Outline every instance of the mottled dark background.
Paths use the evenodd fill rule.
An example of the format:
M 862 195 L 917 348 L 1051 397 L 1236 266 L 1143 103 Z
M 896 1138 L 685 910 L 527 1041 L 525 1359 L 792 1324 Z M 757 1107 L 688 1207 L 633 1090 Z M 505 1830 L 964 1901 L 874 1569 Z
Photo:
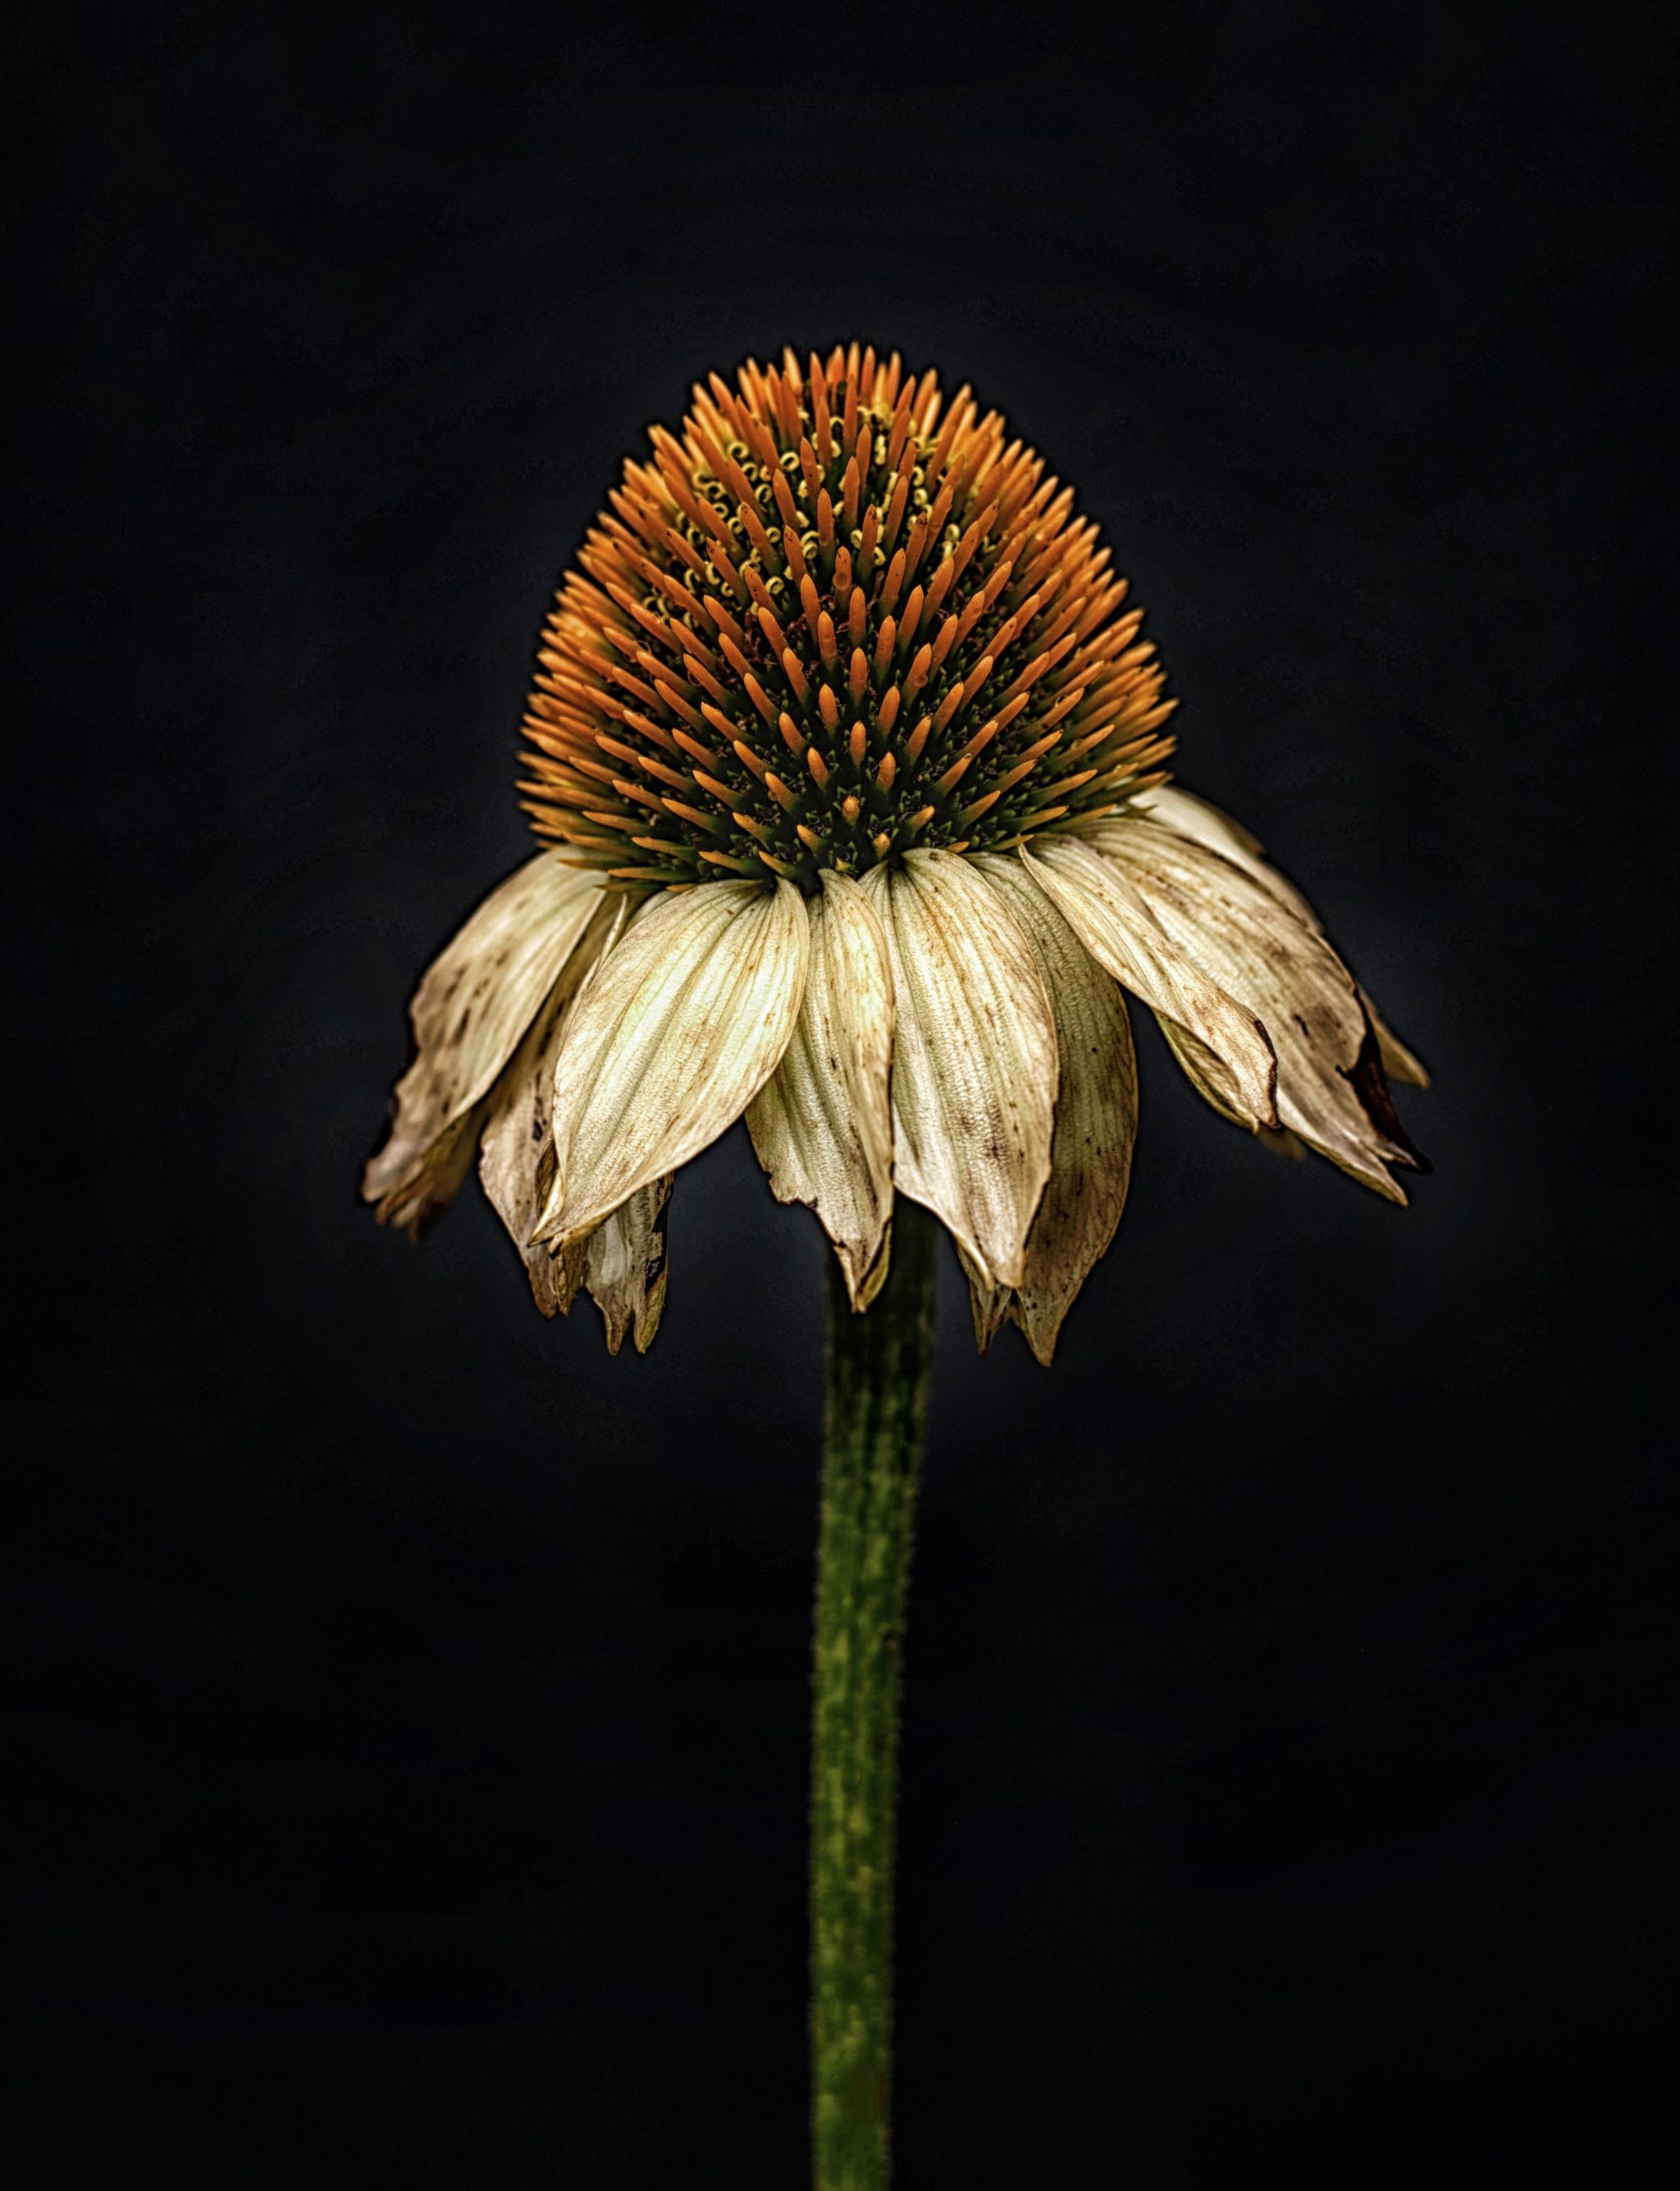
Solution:
M 191 2187 L 794 2185 L 801 2179 L 806 1661 L 820 1360 L 818 1236 L 772 1205 L 737 1130 L 680 1181 L 666 1327 L 648 1361 L 607 1359 L 592 1310 L 547 1328 L 476 1187 L 418 1254 L 355 1205 L 421 964 L 527 845 L 510 792 L 515 724 L 544 599 L 622 457 L 709 366 L 860 333 L 995 399 L 1101 516 L 1173 672 L 1185 778 L 1244 818 L 1301 882 L 1438 1084 L 1404 1107 L 1438 1169 L 1400 1214 L 1322 1166 L 1279 1164 L 1203 1109 L 1143 1035 L 1144 1130 L 1130 1209 L 1046 1375 L 1011 1335 L 980 1363 L 949 1266 L 911 1625 L 903 1847 L 900 2182 L 927 2185 L 1502 2182 L 1541 2159 L 1623 2185 L 1671 2052 L 1675 1899 L 1658 1709 L 1672 1670 L 1658 1517 L 1668 1425 L 1644 1410 L 1671 1362 L 1671 933 L 1661 912 L 1674 714 L 1647 597 L 1672 551 L 1654 434 L 1674 219 L 1657 177 L 1670 10 L 1158 7 L 1085 31 L 1056 13 L 704 7 L 683 18 L 500 8 L 37 9 L 18 56 L 38 370 L 15 539 L 9 1015 L 31 1046 L 10 1075 L 14 1401 L 31 1403 L 12 1538 L 26 1674 L 9 1761 L 33 1840 L 20 1869 L 28 2040 L 12 2057 L 31 2187 L 151 2174 Z

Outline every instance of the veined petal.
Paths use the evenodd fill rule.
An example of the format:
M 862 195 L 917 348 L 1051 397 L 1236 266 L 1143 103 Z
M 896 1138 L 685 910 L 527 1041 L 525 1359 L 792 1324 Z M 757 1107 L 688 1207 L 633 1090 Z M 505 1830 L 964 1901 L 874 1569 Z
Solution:
M 973 863 L 949 852 L 931 850 L 906 855 L 902 869 L 870 868 L 863 881 L 886 930 L 896 1002 L 896 1033 L 891 1088 L 897 1190 L 932 1209 L 991 1282 L 1015 1286 L 1022 1278 L 1025 1239 L 1049 1174 L 1058 1067 L 1054 1018 L 1032 944 L 1004 900 Z
M 1126 1198 L 1137 1119 L 1137 1084 L 1135 1055 L 1125 1002 L 1116 982 L 1093 958 L 1018 858 L 987 854 L 973 862 L 1002 896 L 1032 942 L 1052 1005 L 1060 1070 L 1049 1180 L 1027 1238 L 1023 1275 L 1009 1306 L 1036 1357 L 1048 1367 L 1062 1321 L 1091 1271 L 1113 1239 Z
M 808 901 L 811 945 L 803 999 L 793 1034 L 781 1061 L 748 1110 L 746 1123 L 777 1199 L 811 1205 L 834 1244 L 854 1309 L 863 1307 L 881 1255 L 891 1211 L 893 1140 L 890 1089 L 894 1019 L 893 986 L 887 940 L 879 916 L 863 889 L 851 879 L 824 870 L 821 894 Z
M 542 1008 L 601 902 L 604 879 L 599 872 L 569 868 L 551 851 L 526 863 L 490 893 L 425 973 L 409 1007 L 415 1056 L 395 1090 L 396 1116 L 386 1141 L 365 1168 L 361 1192 L 370 1202 L 390 1203 L 392 1215 L 441 1137 L 487 1095 Z
M 1360 986 L 1358 993 L 1375 1039 L 1381 1066 L 1391 1079 L 1422 1089 L 1431 1085 L 1431 1077 L 1424 1064 L 1382 1020 L 1370 993 Z
M 567 1312 L 585 1274 L 583 1243 L 558 1252 L 548 1244 L 529 1245 L 529 1235 L 552 1182 L 555 1164 L 550 1123 L 554 1073 L 566 1011 L 624 925 L 630 902 L 624 894 L 613 892 L 601 898 L 588 929 L 490 1098 L 479 1157 L 481 1181 L 525 1263 L 535 1301 L 545 1317 Z
M 1015 1288 L 993 1283 L 988 1275 L 961 1247 L 957 1248 L 958 1260 L 968 1283 L 971 1315 L 978 1352 L 983 1356 L 1010 1317 L 1016 1298 Z
M 417 1160 L 404 1169 L 395 1185 L 379 1197 L 374 1210 L 379 1222 L 405 1231 L 412 1240 L 419 1241 L 452 1202 L 470 1170 L 487 1107 L 480 1102 L 451 1122 L 421 1152 Z
M 1220 1062 L 1197 1038 L 1170 1020 L 1158 1018 L 1158 1023 L 1182 1072 L 1209 1105 L 1235 1124 L 1247 1128 L 1247 1122 L 1229 1108 L 1222 1097 L 1226 1078 Z M 1305 1146 L 1295 1134 L 1284 1127 L 1250 1129 L 1257 1141 L 1275 1153 L 1298 1163 L 1305 1155 Z
M 609 1354 L 616 1356 L 628 1331 L 633 1328 L 636 1351 L 645 1354 L 657 1333 L 665 1298 L 667 1267 L 663 1220 L 672 1191 L 673 1175 L 668 1175 L 634 1193 L 589 1236 L 585 1251 L 587 1289 L 602 1312 Z
M 561 1245 L 589 1232 L 641 1189 L 679 1168 L 733 1124 L 779 1062 L 799 1013 L 809 948 L 809 925 L 798 890 L 780 879 L 769 891 L 755 883 L 727 881 L 663 894 L 650 902 L 601 964 L 565 1020 L 555 1066 L 553 1106 L 556 1172 L 532 1238 Z
M 1199 843 L 1237 864 L 1291 910 L 1306 925 L 1320 931 L 1322 926 L 1308 902 L 1288 879 L 1260 856 L 1262 848 L 1259 840 L 1221 810 L 1174 783 L 1144 791 L 1132 801 L 1136 814 Z M 1114 829 L 1125 825 L 1108 819 L 1087 833 L 1091 840 L 1102 845 Z
M 535 1303 L 545 1318 L 568 1312 L 584 1275 L 583 1243 L 560 1254 L 546 1244 L 529 1245 L 529 1234 L 554 1170 L 550 1119 L 554 1057 L 558 1048 L 564 1005 L 554 1001 L 530 1030 L 493 1099 L 479 1153 L 481 1184 L 508 1231 L 524 1264 Z
M 1230 860 L 1273 895 L 1314 932 L 1324 934 L 1324 925 L 1306 897 L 1274 867 L 1260 856 L 1264 847 L 1252 834 L 1211 804 L 1174 784 L 1142 793 L 1133 803 L 1138 811 Z M 1383 1023 L 1370 995 L 1361 988 L 1360 993 L 1380 1048 L 1382 1065 L 1393 1078 L 1422 1088 L 1429 1085 L 1429 1075 L 1421 1061 Z M 1108 822 L 1090 833 L 1091 840 L 1102 845 L 1105 832 L 1125 824 Z
M 1376 1042 L 1353 981 L 1324 938 L 1224 856 L 1155 822 L 1134 819 L 1102 834 L 1102 856 L 1127 874 L 1173 943 L 1261 1016 L 1277 1050 L 1279 1119 L 1309 1145 L 1392 1201 L 1406 1199 L 1384 1168 L 1387 1163 L 1421 1166 L 1393 1113 L 1378 1058 Z
M 1206 1048 L 1221 1090 L 1222 1107 L 1251 1129 L 1277 1124 L 1276 1067 L 1272 1043 L 1255 1013 L 1229 994 L 1214 976 L 1169 937 L 1126 874 L 1092 843 L 1074 836 L 1044 834 L 1020 854 L 1021 860 L 1097 962 L 1160 1016 L 1186 1029 Z

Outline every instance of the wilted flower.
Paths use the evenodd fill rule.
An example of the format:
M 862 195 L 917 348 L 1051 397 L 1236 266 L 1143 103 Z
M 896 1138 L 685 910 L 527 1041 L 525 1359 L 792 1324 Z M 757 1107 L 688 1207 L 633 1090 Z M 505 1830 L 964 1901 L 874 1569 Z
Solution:
M 1233 822 L 1166 781 L 1164 679 L 1094 524 L 995 413 L 857 347 L 699 387 L 679 435 L 654 427 L 650 462 L 629 462 L 547 620 L 528 714 L 525 805 L 548 849 L 494 891 L 425 975 L 412 1006 L 416 1056 L 397 1088 L 395 1124 L 363 1181 L 381 1219 L 419 1231 L 453 1196 L 474 1157 L 549 1315 L 585 1286 L 604 1310 L 610 1346 L 651 1341 L 664 1295 L 663 1214 L 675 1171 L 743 1114 L 776 1197 L 812 1205 L 834 1243 L 854 1306 L 866 1308 L 885 1272 L 894 1193 L 928 1206 L 949 1230 L 968 1272 L 982 1343 L 1013 1318 L 1041 1361 L 1122 1213 L 1136 1121 L 1136 1078 L 1123 989 L 1153 1010 L 1190 1081 L 1224 1117 L 1292 1148 L 1305 1143 L 1393 1201 L 1405 1199 L 1387 1167 L 1421 1165 L 1393 1112 L 1384 1071 L 1421 1084 L 1422 1069 L 1383 1028 L 1303 900 Z

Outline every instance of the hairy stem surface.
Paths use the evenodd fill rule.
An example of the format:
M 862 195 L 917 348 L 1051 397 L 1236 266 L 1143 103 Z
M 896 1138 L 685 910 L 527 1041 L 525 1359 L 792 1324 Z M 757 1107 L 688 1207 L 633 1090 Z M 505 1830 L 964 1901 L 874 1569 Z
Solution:
M 925 1439 L 935 1315 L 937 1224 L 926 1211 L 901 1199 L 895 1210 L 891 1269 L 884 1288 L 865 1315 L 852 1312 L 834 1259 L 829 1259 L 827 1410 L 815 1629 L 812 1844 L 812 2017 L 813 2179 L 817 2191 L 883 2191 L 888 2182 L 895 1825 L 902 1649 L 915 1494 Z

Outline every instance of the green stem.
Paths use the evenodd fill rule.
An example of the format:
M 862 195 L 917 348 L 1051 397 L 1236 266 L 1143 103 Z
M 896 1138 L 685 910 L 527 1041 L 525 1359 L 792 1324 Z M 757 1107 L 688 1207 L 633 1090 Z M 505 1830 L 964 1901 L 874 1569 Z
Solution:
M 936 1222 L 925 1210 L 900 1198 L 895 1212 L 891 1268 L 885 1287 L 864 1316 L 852 1312 L 836 1264 L 829 1261 L 827 1412 L 816 1614 L 812 1828 L 812 2028 L 813 2180 L 817 2191 L 886 2191 L 889 2172 L 893 1878 L 901 1655 L 915 1493 L 925 1438 L 936 1296 Z

